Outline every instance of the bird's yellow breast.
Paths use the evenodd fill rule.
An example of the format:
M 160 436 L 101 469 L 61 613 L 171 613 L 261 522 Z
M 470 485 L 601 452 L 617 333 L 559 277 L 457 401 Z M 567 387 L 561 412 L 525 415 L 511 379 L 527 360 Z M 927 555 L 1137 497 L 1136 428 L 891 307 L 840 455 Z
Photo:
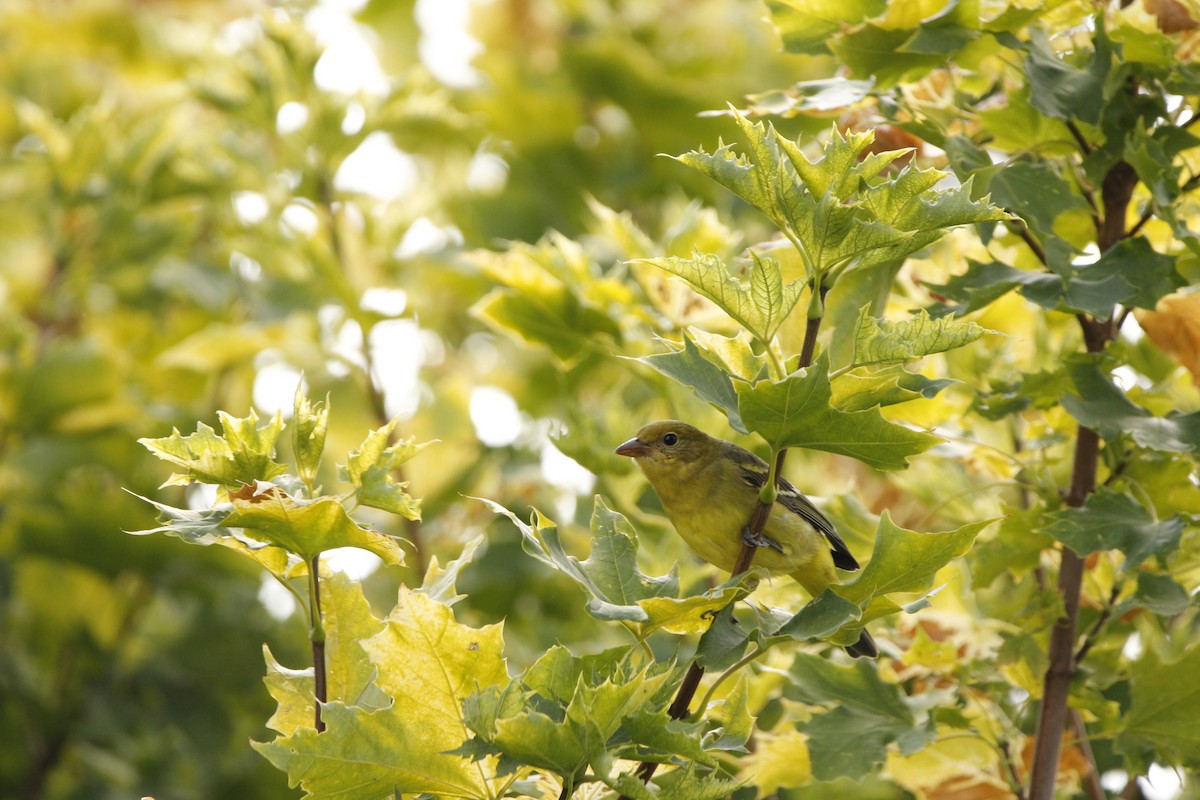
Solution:
M 777 503 L 773 507 L 764 533 L 781 548 L 767 547 L 759 548 L 753 563 L 775 573 L 789 573 L 814 596 L 837 580 L 828 541 L 799 516 Z M 745 508 L 710 504 L 695 508 L 664 505 L 669 518 L 681 537 L 704 560 L 727 572 L 732 571 L 742 546 L 742 533 L 755 507 L 751 501 Z

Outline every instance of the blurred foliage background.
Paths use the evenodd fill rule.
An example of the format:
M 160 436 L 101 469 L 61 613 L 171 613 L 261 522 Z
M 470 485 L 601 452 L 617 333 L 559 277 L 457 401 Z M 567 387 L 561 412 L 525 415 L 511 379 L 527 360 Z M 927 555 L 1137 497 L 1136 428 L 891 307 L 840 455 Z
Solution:
M 263 641 L 286 663 L 304 664 L 303 622 L 268 610 L 261 577 L 233 556 L 123 534 L 152 524 L 152 510 L 124 490 L 154 497 L 167 473 L 135 440 L 215 421 L 215 410 L 285 410 L 302 371 L 313 397 L 331 393 L 330 453 L 346 452 L 389 416 L 401 415 L 403 435 L 439 440 L 407 474 L 427 522 L 403 531 L 416 545 L 409 570 L 369 577 L 368 592 L 389 604 L 397 582 L 418 576 L 431 558 L 449 559 L 484 524 L 494 528 L 489 552 L 463 578 L 464 614 L 478 624 L 506 617 L 510 657 L 594 635 L 579 603 L 562 603 L 563 584 L 521 555 L 516 534 L 459 493 L 488 496 L 517 509 L 533 504 L 566 518 L 589 513 L 593 479 L 566 459 L 559 447 L 595 468 L 635 426 L 619 402 L 628 393 L 639 407 L 663 392 L 662 384 L 573 339 L 553 358 L 494 334 L 470 312 L 500 276 L 519 273 L 521 254 L 490 262 L 469 254 L 507 240 L 537 241 L 549 227 L 594 243 L 588 252 L 564 239 L 531 246 L 528 256 L 594 276 L 592 297 L 565 300 L 603 306 L 620 287 L 603 279 L 637 242 L 602 203 L 634 212 L 649 230 L 669 233 L 685 253 L 696 240 L 738 240 L 687 197 L 729 204 L 713 187 L 655 155 L 715 144 L 726 125 L 698 114 L 765 86 L 784 85 L 812 73 L 811 58 L 783 55 L 760 5 L 732 0 L 650 3 L 565 0 L 502 0 L 477 6 L 467 32 L 455 29 L 453 3 L 73 0 L 63 2 L 3 1 L 0 10 L 0 654 L 0 796 L 13 798 L 288 797 L 285 778 L 246 745 L 264 737 L 272 703 L 261 685 Z M 656 556 L 667 563 L 682 554 L 665 538 Z M 556 448 L 548 434 L 565 423 L 572 434 Z
M 505 620 L 505 651 L 514 674 L 557 641 L 588 653 L 619 641 L 588 615 L 569 581 L 522 554 L 518 532 L 468 496 L 488 497 L 520 513 L 534 505 L 561 523 L 568 548 L 582 556 L 595 491 L 639 526 L 643 571 L 661 575 L 677 562 L 690 589 L 715 579 L 666 528 L 642 477 L 611 451 L 647 420 L 677 416 L 732 439 L 724 417 L 666 378 L 620 356 L 645 356 L 686 325 L 732 333 L 726 317 L 637 258 L 706 251 L 730 258 L 771 235 L 764 220 L 707 179 L 656 155 L 714 148 L 737 129 L 716 112 L 751 95 L 764 108 L 790 109 L 796 98 L 767 90 L 834 74 L 830 56 L 785 54 L 760 2 L 743 0 L 495 0 L 445 1 L 0 0 L 0 798 L 295 797 L 284 777 L 246 744 L 267 738 L 273 704 L 262 685 L 264 642 L 287 667 L 307 663 L 305 624 L 243 558 L 122 532 L 154 527 L 153 509 L 125 491 L 200 508 L 212 498 L 161 485 L 170 472 L 136 441 L 216 422 L 216 410 L 288 414 L 301 375 L 312 398 L 331 397 L 326 484 L 336 484 L 333 462 L 394 416 L 402 436 L 437 441 L 404 468 L 411 494 L 424 500 L 422 523 L 363 518 L 410 541 L 408 567 L 379 570 L 360 557 L 334 562 L 359 577 L 380 612 L 436 558 L 443 564 L 483 529 L 488 549 L 460 575 L 457 617 L 474 626 Z M 1053 498 L 1068 479 L 1074 420 L 1059 406 L 1062 355 L 1079 347 L 1074 316 L 1038 310 L 1013 293 L 984 308 L 977 321 L 1006 335 L 938 359 L 933 373 L 962 381 L 932 400 L 908 404 L 902 421 L 960 436 L 886 479 L 848 459 L 796 451 L 787 464 L 795 483 L 820 498 L 857 555 L 869 554 L 875 512 L 922 531 L 1008 516 L 947 578 L 932 610 L 889 631 L 911 658 L 888 677 L 937 691 L 953 675 L 982 727 L 992 723 L 977 687 L 1017 711 L 999 741 L 1025 742 L 1045 660 L 1039 641 L 1057 598 L 1043 583 L 1048 537 L 1026 535 L 1039 519 L 1029 486 Z M 988 93 L 1014 66 L 981 45 L 962 88 L 918 58 L 920 79 L 895 90 L 934 121 L 958 119 L 957 90 L 980 95 L 978 125 L 1000 152 L 1060 153 L 1071 145 L 1015 91 L 1009 108 L 990 108 Z M 975 777 L 991 797 L 1009 796 L 991 742 L 957 739 L 910 758 L 888 755 L 887 776 L 854 785 L 858 797 L 893 798 Z M 899 271 L 890 302 L 904 309 L 930 303 L 928 289 L 992 248 L 1030 262 L 1014 233 L 986 242 L 957 230 Z M 1146 337 L 1115 342 L 1142 404 L 1162 412 L 1200 407 L 1192 376 Z M 799 707 L 781 688 L 788 654 L 773 653 L 749 699 L 764 735 L 755 762 L 796 766 L 797 731 L 769 728 Z M 1126 473 L 1154 493 L 1159 514 L 1200 512 L 1191 456 L 1155 455 L 1129 463 Z M 1123 671 L 1127 640 L 1162 641 L 1166 625 L 1147 614 L 1114 620 L 1089 662 L 1103 681 Z M 836 102 L 772 120 L 787 137 L 879 121 L 846 118 Z M 1015 27 L 1043 12 L 1047 30 L 1077 26 L 1093 3 L 1012 3 L 1002 16 Z M 1095 558 L 1084 590 L 1089 625 L 1113 607 L 1116 560 Z M 1200 543 L 1193 525 L 1165 571 L 1193 598 L 1200 581 Z M 864 47 L 889 86 L 912 64 Z M 834 325 L 855 319 L 854 287 L 828 303 Z M 1152 219 L 1144 231 L 1160 248 L 1182 250 L 1170 227 Z M 778 793 L 784 797 L 844 796 L 846 781 Z M 1169 66 L 1177 53 L 1124 19 L 1127 42 L 1154 42 Z M 1121 767 L 1110 740 L 1097 738 L 1095 759 L 1103 770 Z M 892 126 L 877 126 L 881 148 L 915 143 Z M 1081 240 L 1089 215 L 1076 210 L 1059 234 Z M 798 781 L 786 769 L 761 778 L 764 794 Z M 1115 726 L 1114 698 L 1097 698 L 1088 710 Z M 1194 629 L 1196 604 L 1171 616 L 1178 631 Z M 1008 419 L 1005 400 L 1018 394 L 1029 414 Z M 787 607 L 802 602 L 791 586 L 770 586 Z M 1182 254 L 1180 272 L 1196 283 L 1195 258 Z M 1196 202 L 1187 198 L 1177 222 L 1196 219 Z

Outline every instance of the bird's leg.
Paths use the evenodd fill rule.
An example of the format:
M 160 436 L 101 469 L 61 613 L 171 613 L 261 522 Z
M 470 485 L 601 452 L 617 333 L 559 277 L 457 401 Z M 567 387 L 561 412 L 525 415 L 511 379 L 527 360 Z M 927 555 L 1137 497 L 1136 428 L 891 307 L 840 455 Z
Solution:
M 748 526 L 742 529 L 742 541 L 748 545 L 756 547 L 769 547 L 783 553 L 781 545 L 772 539 L 761 533 L 755 536 Z

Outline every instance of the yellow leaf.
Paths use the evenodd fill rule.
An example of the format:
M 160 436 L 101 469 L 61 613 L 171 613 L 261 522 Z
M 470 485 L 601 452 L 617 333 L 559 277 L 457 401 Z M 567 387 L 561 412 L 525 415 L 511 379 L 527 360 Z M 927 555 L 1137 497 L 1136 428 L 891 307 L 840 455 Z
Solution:
M 1160 298 L 1154 311 L 1137 310 L 1134 315 L 1148 337 L 1162 350 L 1176 359 L 1192 373 L 1194 381 L 1200 382 L 1200 294 L 1177 294 Z
M 811 763 L 805 735 L 793 729 L 777 733 L 764 733 L 757 737 L 758 748 L 744 760 L 744 767 L 740 778 L 751 781 L 759 787 L 761 796 L 768 796 L 781 787 L 796 787 L 805 785 L 812 781 Z

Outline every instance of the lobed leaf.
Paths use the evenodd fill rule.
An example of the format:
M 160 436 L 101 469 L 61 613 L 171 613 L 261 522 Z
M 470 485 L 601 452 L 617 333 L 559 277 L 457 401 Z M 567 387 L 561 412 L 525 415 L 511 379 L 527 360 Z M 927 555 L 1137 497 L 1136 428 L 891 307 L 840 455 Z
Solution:
M 1118 550 L 1125 555 L 1124 569 L 1133 569 L 1149 556 L 1165 557 L 1178 548 L 1182 533 L 1187 526 L 1186 520 L 1180 514 L 1160 521 L 1132 497 L 1102 486 L 1090 496 L 1082 508 L 1068 508 L 1048 515 L 1048 525 L 1043 528 L 1044 532 L 1070 547 L 1081 557 L 1099 551 Z
M 507 684 L 508 677 L 503 658 L 502 626 L 498 624 L 475 628 L 456 622 L 451 608 L 426 595 L 402 586 L 395 606 L 384 621 L 385 625 L 379 633 L 360 642 L 370 663 L 378 669 L 376 684 L 393 699 L 392 712 L 400 718 L 418 723 L 423 747 L 434 753 L 444 753 L 462 745 L 468 737 L 462 718 L 462 703 L 471 694 L 485 688 Z
M 1200 449 L 1200 412 L 1185 414 L 1173 413 L 1163 417 L 1156 416 L 1149 410 L 1135 404 L 1104 374 L 1093 360 L 1079 358 L 1067 361 L 1066 371 L 1076 394 L 1065 394 L 1062 399 L 1062 405 L 1079 423 L 1096 431 L 1105 439 L 1112 440 L 1127 433 L 1139 445 L 1150 449 L 1170 452 L 1189 453 Z
M 1129 711 L 1117 740 L 1117 747 L 1142 769 L 1163 758 L 1185 766 L 1200 767 L 1200 729 L 1196 724 L 1200 709 L 1200 683 L 1194 679 L 1200 667 L 1200 646 L 1194 645 L 1173 661 L 1166 661 L 1152 648 L 1131 666 L 1131 701 Z
M 854 344 L 851 367 L 901 363 L 964 346 L 980 338 L 988 331 L 975 323 L 946 318 L 932 319 L 924 309 L 919 310 L 913 319 L 898 321 L 879 319 L 869 314 L 869 306 L 864 306 L 860 311 L 854 334 Z
M 665 257 L 644 260 L 681 278 L 697 292 L 713 302 L 762 343 L 770 343 L 781 325 L 795 307 L 803 288 L 803 281 L 798 280 L 784 285 L 778 261 L 770 257 L 760 257 L 751 250 L 752 264 L 747 268 L 748 280 L 744 282 L 733 276 L 721 258 L 711 254 L 695 253 L 691 258 Z
M 893 593 L 928 592 L 932 587 L 935 574 L 953 559 L 966 553 L 979 533 L 994 521 L 990 520 L 965 525 L 955 530 L 937 533 L 922 533 L 901 528 L 893 523 L 886 510 L 880 518 L 871 559 L 851 583 L 833 588 L 834 592 L 862 607 L 873 598 Z
M 395 471 L 431 443 L 416 444 L 412 437 L 391 444 L 393 432 L 398 421 L 397 417 L 379 428 L 370 432 L 359 447 L 349 454 L 346 465 L 340 467 L 341 477 L 356 486 L 356 497 L 361 504 L 397 514 L 411 520 L 420 520 L 420 503 L 404 491 L 407 483 L 397 482 L 393 476 Z
M 163 485 L 179 485 L 195 482 L 214 484 L 226 488 L 234 488 L 260 480 L 269 480 L 284 473 L 287 467 L 273 461 L 275 442 L 284 426 L 281 415 L 277 412 L 268 424 L 260 428 L 257 413 L 252 409 L 247 417 L 236 418 L 222 411 L 217 412 L 223 430 L 219 436 L 209 425 L 200 422 L 195 433 L 184 436 L 175 428 L 169 437 L 138 439 L 140 443 L 158 457 L 180 468 L 184 471 L 176 474 Z
M 907 466 L 907 459 L 929 448 L 940 440 L 935 436 L 889 422 L 875 408 L 849 412 L 837 410 L 831 405 L 832 391 L 828 375 L 828 356 L 823 353 L 808 370 L 795 373 L 778 382 L 736 383 L 739 413 L 747 428 L 763 437 L 774 450 L 795 446 L 848 455 L 878 469 L 902 469 Z
M 748 433 L 740 417 L 737 407 L 737 396 L 734 386 L 735 376 L 707 356 L 709 351 L 699 348 L 688 331 L 683 337 L 683 348 L 666 353 L 646 356 L 637 359 L 677 382 L 692 389 L 700 399 L 713 405 L 726 414 L 732 427 L 742 433 Z
M 242 528 L 254 538 L 296 554 L 308 561 L 321 552 L 339 547 L 356 547 L 374 553 L 389 564 L 403 564 L 404 556 L 396 538 L 363 527 L 350 518 L 342 504 L 336 499 L 325 497 L 310 501 L 298 500 L 272 484 L 259 483 L 256 487 L 232 496 L 233 511 L 220 523 L 226 528 Z
M 266 743 L 252 741 L 252 746 L 278 769 L 287 773 L 289 786 L 302 788 L 310 800 L 330 800 L 352 796 L 361 800 L 392 800 L 398 794 L 428 793 L 448 797 L 479 798 L 488 796 L 484 773 L 462 757 L 439 750 L 439 738 L 427 736 L 427 727 L 421 716 L 409 716 L 395 708 L 371 711 L 331 701 L 322 707 L 322 717 L 328 729 L 318 735 L 314 728 L 304 728 Z
M 292 424 L 292 441 L 298 474 L 308 485 L 315 481 L 327 434 L 330 409 L 328 393 L 325 400 L 313 403 L 303 391 L 303 384 L 298 384 L 294 399 L 294 408 Z

